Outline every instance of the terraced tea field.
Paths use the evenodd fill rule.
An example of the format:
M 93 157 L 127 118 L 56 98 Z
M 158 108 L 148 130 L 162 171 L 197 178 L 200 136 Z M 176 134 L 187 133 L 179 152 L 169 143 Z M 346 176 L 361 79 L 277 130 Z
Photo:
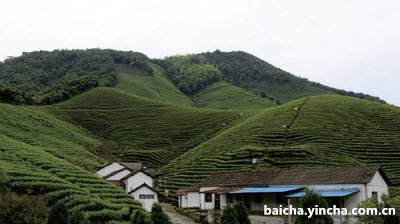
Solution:
M 191 97 L 192 100 L 197 107 L 202 107 L 216 109 L 234 109 L 239 110 L 260 109 L 269 107 L 277 105 L 275 103 L 265 98 L 260 97 L 253 94 L 240 88 L 224 82 L 217 82 L 194 94 Z
M 159 167 L 166 164 L 170 161 L 194 147 L 211 138 L 217 133 L 229 127 L 234 123 L 244 119 L 254 112 L 248 113 L 242 116 L 240 111 L 220 111 L 214 110 L 182 107 L 151 100 L 134 95 L 124 91 L 113 88 L 96 88 L 63 103 L 58 105 L 60 109 L 70 115 L 76 123 L 84 127 L 88 130 L 104 139 L 116 142 L 124 153 L 121 155 L 124 160 L 131 161 L 140 161 L 151 167 Z
M 257 170 L 300 167 L 345 166 L 363 164 L 382 165 L 385 171 L 394 184 L 400 184 L 400 108 L 348 97 L 336 96 L 316 96 L 291 102 L 278 107 L 267 109 L 243 122 L 228 129 L 172 161 L 160 170 L 159 189 L 175 189 L 189 185 L 205 177 L 212 172 L 226 170 Z M 255 165 L 251 162 L 254 157 L 258 160 Z
M 149 99 L 187 107 L 191 107 L 192 103 L 188 97 L 177 89 L 169 80 L 162 69 L 156 65 L 152 64 L 153 72 L 151 75 L 146 73 L 131 66 L 125 65 L 117 65 L 118 79 L 118 84 L 114 87 Z
M 13 191 L 28 194 L 43 195 L 49 207 L 59 201 L 63 201 L 70 210 L 79 209 L 83 211 L 92 222 L 100 221 L 104 223 L 108 221 L 128 221 L 132 210 L 138 209 L 142 206 L 125 192 L 96 176 L 90 171 L 104 163 L 105 161 L 93 154 L 100 141 L 83 129 L 75 126 L 61 119 L 61 114 L 55 113 L 53 109 L 0 104 L 0 113 L 1 117 L 0 126 L 0 171 L 5 172 L 11 179 L 10 186 Z

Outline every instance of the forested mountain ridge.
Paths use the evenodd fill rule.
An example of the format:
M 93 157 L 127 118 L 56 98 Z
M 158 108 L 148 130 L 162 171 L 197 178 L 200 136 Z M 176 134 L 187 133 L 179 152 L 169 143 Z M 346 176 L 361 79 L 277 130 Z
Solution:
M 216 50 L 217 51 L 198 54 L 201 56 L 206 58 L 208 62 L 218 67 L 220 70 L 224 79 L 230 83 L 277 102 L 281 103 L 306 96 L 326 94 L 330 93 L 356 97 L 359 98 L 385 103 L 385 101 L 371 95 L 342 90 L 326 86 L 292 74 L 274 66 L 251 54 L 241 51 L 223 52 Z
M 50 104 L 60 102 L 70 98 L 89 89 L 101 86 L 114 86 L 117 82 L 117 73 L 114 67 L 117 64 L 128 64 L 140 68 L 151 71 L 151 69 L 148 65 L 148 59 L 144 54 L 133 52 L 126 52 L 111 50 L 89 49 L 87 50 L 56 50 L 51 52 L 43 51 L 24 53 L 19 57 L 15 57 L 7 59 L 2 63 L 0 63 L 0 92 L 2 101 L 19 104 Z
M 0 101 L 17 104 L 51 104 L 61 102 L 85 91 L 97 87 L 112 87 L 118 84 L 118 65 L 127 65 L 137 70 L 141 70 L 141 73 L 152 77 L 155 72 L 161 73 L 181 92 L 190 98 L 195 95 L 195 100 L 203 98 L 201 103 L 192 102 L 184 104 L 215 108 L 219 109 L 230 108 L 231 101 L 220 96 L 224 94 L 241 95 L 248 95 L 244 98 L 247 102 L 248 109 L 258 108 L 263 105 L 271 106 L 306 96 L 326 94 L 337 94 L 351 96 L 385 103 L 382 99 L 365 94 L 350 92 L 329 87 L 288 73 L 250 54 L 241 51 L 225 52 L 217 51 L 188 55 L 167 57 L 163 59 L 150 59 L 142 53 L 127 51 L 119 51 L 108 49 L 89 49 L 85 50 L 69 50 L 41 51 L 24 53 L 19 57 L 8 58 L 4 62 L 0 62 Z M 240 88 L 212 88 L 212 92 L 203 90 L 217 82 L 224 82 Z M 204 97 L 199 96 L 199 92 L 208 93 L 207 99 L 213 99 L 219 103 L 211 102 L 204 103 Z M 162 67 L 165 71 L 154 71 L 154 63 Z M 255 95 L 250 96 L 242 91 L 248 91 Z M 253 106 L 252 102 L 259 102 Z M 234 104 L 231 109 L 236 109 Z

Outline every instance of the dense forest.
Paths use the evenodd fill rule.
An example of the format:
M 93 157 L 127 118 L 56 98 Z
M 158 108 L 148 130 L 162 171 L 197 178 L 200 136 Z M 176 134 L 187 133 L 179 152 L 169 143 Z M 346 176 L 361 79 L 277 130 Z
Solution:
M 219 68 L 222 73 L 223 78 L 228 82 L 259 94 L 265 98 L 268 94 L 265 88 L 254 88 L 259 86 L 260 81 L 268 82 L 268 87 L 275 85 L 276 86 L 281 86 L 286 85 L 293 89 L 301 90 L 311 87 L 317 88 L 322 91 L 344 95 L 385 103 L 387 103 L 377 97 L 366 94 L 342 90 L 326 86 L 316 82 L 309 81 L 308 79 L 299 77 L 282 70 L 252 55 L 242 51 L 224 52 L 217 50 L 216 51 L 199 54 L 199 57 L 206 58 L 207 62 L 213 64 Z
M 186 55 L 182 56 L 178 56 L 168 57 L 163 60 L 155 60 L 155 62 L 160 64 L 163 68 L 164 67 L 172 81 L 175 83 L 179 90 L 187 94 L 191 94 L 217 81 L 221 80 L 221 73 L 219 69 L 213 65 L 207 62 L 205 58 L 197 55 Z
M 215 51 L 206 53 L 167 57 L 163 59 L 156 59 L 150 60 L 145 54 L 129 51 L 119 51 L 108 49 L 90 49 L 86 50 L 56 50 L 51 52 L 43 51 L 24 53 L 19 57 L 9 58 L 0 63 L 0 101 L 17 104 L 49 104 L 61 102 L 85 91 L 97 87 L 108 87 L 115 86 L 117 82 L 116 64 L 126 64 L 145 71 L 146 74 L 153 74 L 151 63 L 159 64 L 165 70 L 169 78 L 181 92 L 191 95 L 218 81 L 224 81 L 244 89 L 279 104 L 305 96 L 327 94 L 340 94 L 385 103 L 384 101 L 376 97 L 361 93 L 350 92 L 326 86 L 288 73 L 250 54 L 241 51 L 227 52 Z
M 148 58 L 141 53 L 110 50 L 91 49 L 89 50 L 56 50 L 51 52 L 43 51 L 24 53 L 19 57 L 6 59 L 0 66 L 0 97 L 0 101 L 18 104 L 48 104 L 60 102 L 70 98 L 89 89 L 100 86 L 114 86 L 117 82 L 114 64 L 128 64 L 152 72 L 148 64 Z

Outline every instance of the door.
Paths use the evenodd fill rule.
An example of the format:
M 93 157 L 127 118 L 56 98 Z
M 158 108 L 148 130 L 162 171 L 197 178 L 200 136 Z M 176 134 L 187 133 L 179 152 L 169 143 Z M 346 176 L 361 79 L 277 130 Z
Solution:
M 215 208 L 213 209 L 217 210 L 220 210 L 220 194 L 215 194 Z

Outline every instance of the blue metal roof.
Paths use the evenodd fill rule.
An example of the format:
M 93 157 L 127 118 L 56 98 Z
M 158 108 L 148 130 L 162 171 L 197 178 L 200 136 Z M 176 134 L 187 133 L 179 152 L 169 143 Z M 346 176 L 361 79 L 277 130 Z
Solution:
M 245 188 L 235 191 L 231 192 L 231 194 L 237 194 L 256 193 L 282 193 L 297 190 L 304 188 L 299 186 L 294 187 L 282 186 L 283 187 L 277 186 L 272 186 L 270 187 L 249 187 Z
M 360 190 L 358 189 L 351 189 L 347 190 L 316 190 L 317 193 L 324 197 L 344 197 L 358 192 Z M 286 196 L 286 197 L 293 198 L 299 198 L 304 196 L 305 194 L 305 192 L 296 192 L 298 193 L 291 194 Z

